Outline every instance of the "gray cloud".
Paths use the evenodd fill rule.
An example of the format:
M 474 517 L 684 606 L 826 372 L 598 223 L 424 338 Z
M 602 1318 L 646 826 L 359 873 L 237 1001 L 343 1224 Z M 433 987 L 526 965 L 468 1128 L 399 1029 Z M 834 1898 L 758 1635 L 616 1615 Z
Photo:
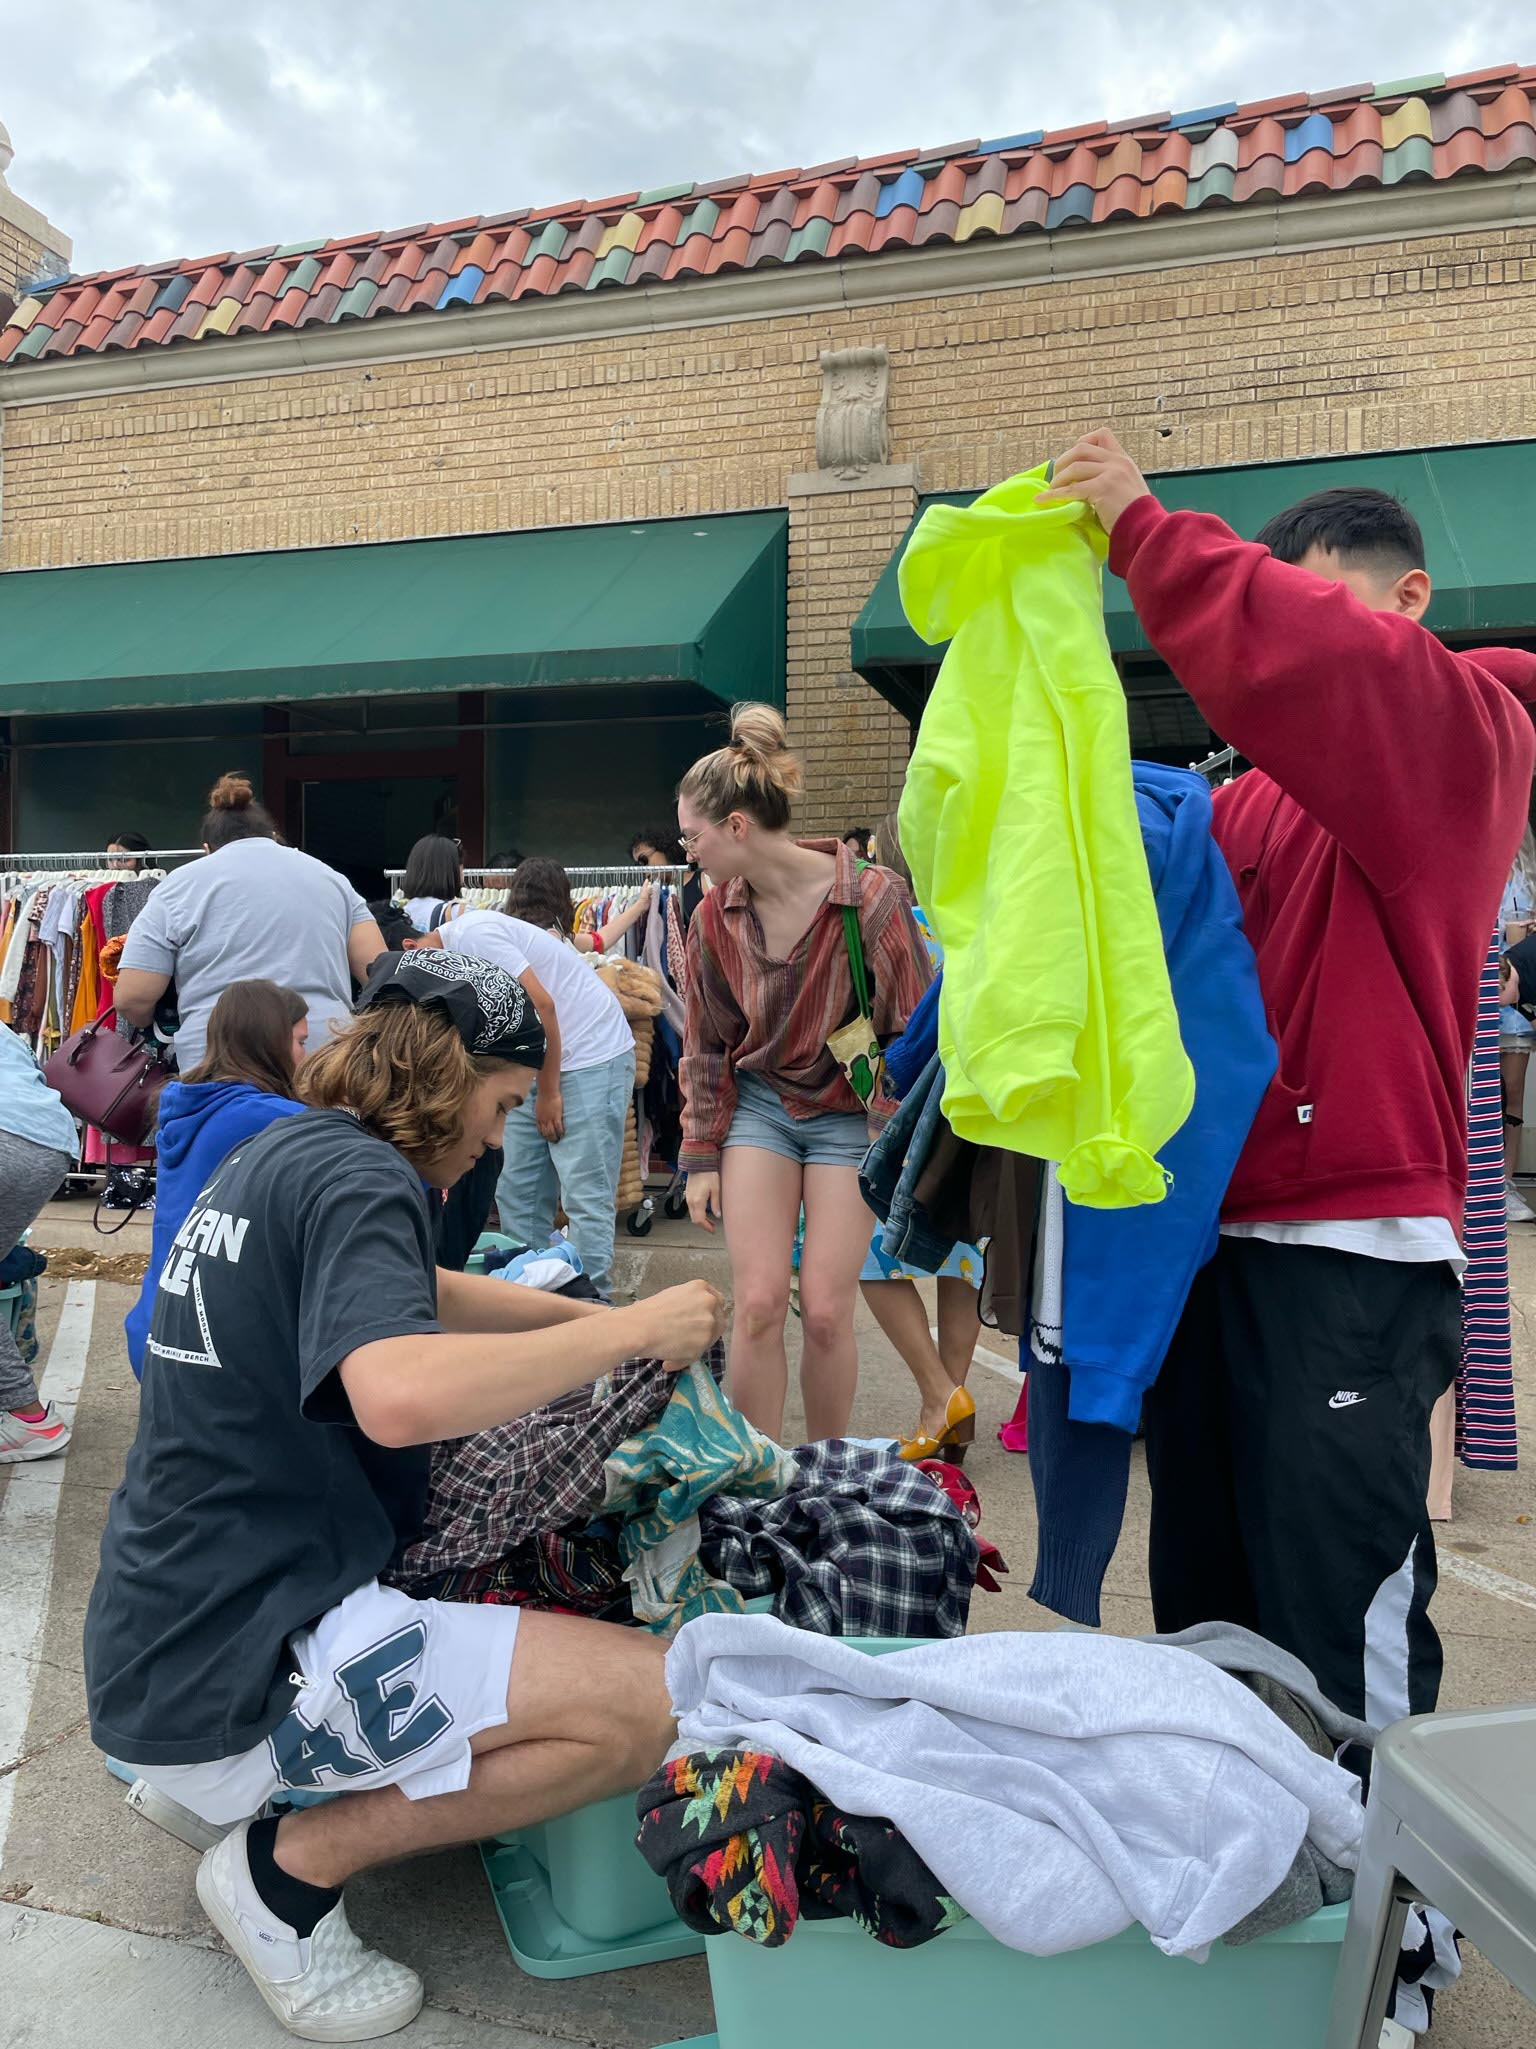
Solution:
M 0 107 L 18 152 L 10 184 L 73 237 L 80 270 L 398 226 L 899 148 L 1278 93 L 1529 59 L 1527 7 L 1504 0 L 1462 6 L 1453 27 L 1429 0 L 1299 0 L 1281 15 L 1192 0 L 1183 5 L 1131 0 L 845 0 L 835 9 L 816 0 L 718 0 L 682 28 L 646 27 L 632 6 L 597 0 L 560 7 L 463 0 L 246 0 L 238 28 L 211 26 L 202 0 L 77 0 L 70 9 L 10 13 Z

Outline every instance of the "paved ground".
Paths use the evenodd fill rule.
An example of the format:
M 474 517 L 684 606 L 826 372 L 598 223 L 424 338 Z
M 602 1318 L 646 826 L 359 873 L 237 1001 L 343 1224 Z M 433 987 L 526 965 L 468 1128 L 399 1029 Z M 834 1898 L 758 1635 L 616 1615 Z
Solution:
M 82 1696 L 79 1635 L 107 1501 L 135 1426 L 135 1391 L 120 1328 L 133 1291 L 105 1280 L 46 1281 L 40 1330 L 54 1398 L 79 1401 L 76 1439 L 65 1460 L 0 1470 L 0 1952 L 5 1957 L 0 2036 L 9 2049 L 176 2049 L 217 2039 L 223 2049 L 271 2049 L 285 2038 L 210 1939 L 192 1889 L 194 1854 L 130 1814 L 88 1740 Z M 508 1957 L 475 1856 L 460 1851 L 360 1880 L 348 1896 L 360 1930 L 424 1972 L 431 2006 L 401 2042 L 413 2049 L 524 2049 L 535 2040 L 642 2049 L 704 2032 L 713 2024 L 704 1965 L 695 1961 L 557 1984 L 523 1978 Z M 1438 1619 L 1447 1646 L 1445 1705 L 1500 1704 L 1536 1694 L 1536 1334 L 1522 1313 L 1517 1328 L 1525 1470 L 1516 1477 L 1457 1473 L 1456 1520 L 1443 1537 Z M 1006 1455 L 994 1439 L 1017 1394 L 1014 1374 L 999 1360 L 975 1376 L 981 1424 L 970 1467 L 985 1503 L 985 1527 L 1012 1563 L 1012 1582 L 1000 1596 L 977 1596 L 973 1628 L 1041 1628 L 1055 1621 L 1024 1598 L 1033 1554 L 1033 1517 L 1025 1461 Z M 1474 1956 L 1461 1987 L 1441 2002 L 1436 2049 L 1536 2049 L 1536 2017 Z M 1152 1627 L 1144 1573 L 1147 1489 L 1138 1451 L 1126 1530 L 1107 1582 L 1106 1627 L 1127 1635 Z M 863 1369 L 855 1429 L 872 1434 L 910 1426 L 915 1413 L 902 1367 L 872 1325 L 861 1329 Z M 720 1264 L 720 1253 L 683 1226 L 660 1225 L 646 1243 L 625 1245 L 621 1281 L 646 1289 Z M 34 1235 L 46 1247 L 90 1244 L 89 1210 L 68 1204 L 50 1211 Z M 1536 1311 L 1536 1226 L 1516 1246 L 1517 1298 Z M 147 1248 L 148 1228 L 136 1221 L 111 1249 Z

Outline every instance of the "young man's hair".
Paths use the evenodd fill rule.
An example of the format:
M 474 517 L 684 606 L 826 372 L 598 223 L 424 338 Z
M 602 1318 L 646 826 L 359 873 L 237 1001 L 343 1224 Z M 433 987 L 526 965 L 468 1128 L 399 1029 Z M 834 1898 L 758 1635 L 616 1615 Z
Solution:
M 1393 581 L 1410 571 L 1425 569 L 1424 543 L 1419 525 L 1407 508 L 1389 493 L 1369 487 L 1338 487 L 1311 495 L 1270 519 L 1255 538 L 1278 560 L 1295 565 L 1315 548 L 1332 555 L 1345 567 L 1369 569 Z
M 351 1018 L 300 1068 L 297 1085 L 300 1099 L 317 1109 L 342 1108 L 417 1164 L 428 1163 L 459 1142 L 470 1101 L 481 1078 L 497 1072 L 504 1063 L 470 1055 L 445 1010 L 436 1006 L 380 1002 Z

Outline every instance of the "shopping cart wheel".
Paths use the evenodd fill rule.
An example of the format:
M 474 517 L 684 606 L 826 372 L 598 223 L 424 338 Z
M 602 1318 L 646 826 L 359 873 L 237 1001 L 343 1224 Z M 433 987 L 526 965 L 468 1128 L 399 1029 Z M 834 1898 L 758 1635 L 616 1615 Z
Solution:
M 669 1191 L 664 1198 L 663 1205 L 664 1214 L 670 1220 L 677 1221 L 688 1215 L 686 1189 L 680 1186 Z
M 633 1237 L 644 1237 L 650 1234 L 654 1220 L 652 1206 L 648 1202 L 631 1212 L 626 1221 L 627 1234 Z

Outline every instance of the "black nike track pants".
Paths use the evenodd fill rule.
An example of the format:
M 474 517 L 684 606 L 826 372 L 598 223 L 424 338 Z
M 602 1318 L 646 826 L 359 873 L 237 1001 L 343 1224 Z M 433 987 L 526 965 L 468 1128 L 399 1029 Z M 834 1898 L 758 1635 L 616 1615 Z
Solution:
M 1442 1649 L 1427 1611 L 1436 1583 L 1434 1539 L 1427 1512 L 1431 1408 L 1454 1378 L 1460 1355 L 1460 1290 L 1448 1263 L 1401 1264 L 1322 1247 L 1223 1237 L 1214 1258 L 1200 1274 L 1145 1412 L 1152 1499 L 1150 1570 L 1156 1628 L 1172 1632 L 1208 1619 L 1251 1627 L 1301 1658 L 1336 1705 L 1378 1727 L 1437 1705 Z

